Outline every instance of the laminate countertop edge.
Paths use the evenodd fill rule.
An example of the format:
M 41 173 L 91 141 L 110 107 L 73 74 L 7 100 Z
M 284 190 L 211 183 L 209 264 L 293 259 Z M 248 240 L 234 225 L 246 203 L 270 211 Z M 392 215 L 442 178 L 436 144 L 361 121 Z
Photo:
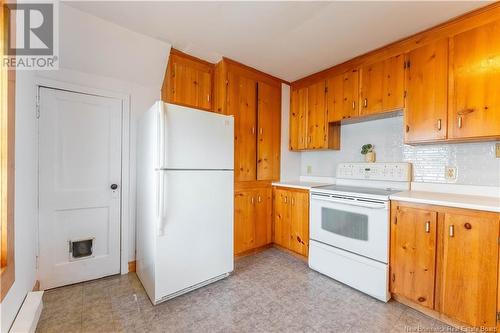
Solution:
M 403 192 L 399 192 L 390 196 L 390 200 L 427 204 L 451 207 L 477 210 L 495 212 L 500 212 L 500 197 L 479 196 L 436 192 L 416 191 L 405 191 Z

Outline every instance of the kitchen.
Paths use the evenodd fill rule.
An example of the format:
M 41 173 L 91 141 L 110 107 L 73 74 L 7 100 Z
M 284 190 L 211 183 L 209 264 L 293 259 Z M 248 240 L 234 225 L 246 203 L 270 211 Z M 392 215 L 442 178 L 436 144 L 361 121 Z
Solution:
M 206 3 L 196 8 L 193 3 L 63 2 L 58 6 L 60 69 L 43 71 L 16 70 L 2 96 L 15 93 L 15 173 L 2 172 L 7 184 L 15 184 L 15 192 L 1 193 L 13 215 L 2 220 L 2 235 L 13 248 L 2 249 L 2 332 L 228 331 L 399 332 L 414 330 L 497 330 L 499 326 L 500 148 L 500 106 L 498 102 L 500 42 L 500 6 L 498 2 L 360 2 Z M 220 23 L 207 27 L 207 43 L 196 25 L 185 25 L 181 18 L 191 12 L 190 22 L 218 17 Z M 338 40 L 319 35 L 325 25 L 338 34 Z M 365 23 L 357 26 L 345 18 L 355 14 Z M 166 11 L 176 18 L 155 26 Z M 5 112 L 9 129 L 14 125 L 12 113 Z M 384 15 L 385 23 L 379 23 L 374 14 Z M 258 20 L 244 16 L 253 10 Z M 95 57 L 81 51 L 95 49 Z M 15 251 L 15 269 L 9 262 Z M 233 30 L 221 32 L 231 22 Z M 37 118 L 33 106 L 31 101 L 37 101 Z M 277 43 L 272 34 L 284 37 Z

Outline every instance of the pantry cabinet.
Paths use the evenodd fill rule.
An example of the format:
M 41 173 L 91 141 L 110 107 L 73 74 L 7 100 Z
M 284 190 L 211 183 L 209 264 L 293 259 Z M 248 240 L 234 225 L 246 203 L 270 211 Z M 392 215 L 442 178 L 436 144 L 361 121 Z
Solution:
M 271 243 L 272 239 L 272 198 L 271 187 L 247 190 L 243 190 L 235 192 L 234 201 L 235 208 L 234 223 L 234 254 L 237 255 L 245 252 Z
M 194 57 L 174 49 L 172 49 L 169 58 L 167 69 L 162 88 L 162 99 L 166 102 L 207 110 L 212 110 L 213 77 L 214 69 L 214 65 L 210 63 Z
M 340 124 L 329 122 L 327 112 L 327 90 L 326 81 L 323 80 L 292 90 L 291 95 L 290 130 L 290 150 L 313 150 L 340 149 Z
M 304 256 L 308 256 L 309 238 L 309 192 L 306 190 L 293 189 L 280 187 L 275 187 L 273 195 L 274 215 L 274 234 L 273 239 L 274 243 L 285 248 Z
M 408 53 L 407 58 L 406 89 L 407 93 L 406 100 L 406 109 L 404 114 L 405 130 L 405 143 L 413 143 L 444 140 L 447 136 L 447 117 L 448 79 L 448 39 L 444 38 L 416 49 Z
M 451 80 L 453 89 L 451 95 L 448 128 L 450 139 L 486 138 L 500 136 L 500 100 L 499 96 L 500 78 L 500 19 L 491 23 L 455 35 L 451 40 Z
M 391 248 L 390 271 L 391 277 L 390 290 L 397 299 L 401 299 L 411 306 L 428 308 L 434 316 L 457 324 L 475 327 L 496 327 L 499 304 L 497 304 L 499 257 L 500 215 L 497 213 L 439 206 L 398 202 L 391 202 Z

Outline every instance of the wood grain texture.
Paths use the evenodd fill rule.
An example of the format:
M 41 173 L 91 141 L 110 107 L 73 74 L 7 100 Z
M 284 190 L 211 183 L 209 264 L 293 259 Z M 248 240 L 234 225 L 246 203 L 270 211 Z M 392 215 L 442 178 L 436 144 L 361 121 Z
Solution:
M 342 119 L 347 119 L 357 117 L 359 114 L 359 105 L 358 101 L 359 83 L 359 72 L 356 68 L 348 71 L 343 74 L 343 98 Z
M 462 139 L 472 137 L 500 137 L 500 96 L 499 92 L 500 82 L 500 19 L 489 24 L 458 34 L 451 39 L 451 70 L 450 83 L 453 87 L 450 93 L 450 102 L 448 129 L 448 135 L 450 139 Z
M 405 134 L 405 143 L 413 143 L 444 140 L 447 136 L 447 108 L 448 86 L 448 39 L 442 39 L 416 49 L 412 51 L 408 54 L 407 59 L 410 65 L 407 69 L 406 82 L 407 97 L 406 98 L 406 109 L 404 115 L 404 122 L 406 127 Z
M 333 77 L 327 79 L 327 116 L 328 122 L 338 122 L 342 120 L 343 108 L 343 75 L 337 75 Z
M 136 272 L 136 260 L 134 260 L 129 262 L 128 263 L 128 272 Z
M 443 260 L 441 298 L 441 309 L 444 314 L 475 327 L 496 327 L 497 300 L 496 300 L 498 280 L 498 260 L 499 218 L 497 214 L 489 214 L 466 211 L 458 212 L 450 211 L 444 213 L 444 229 L 447 233 L 443 238 Z
M 240 73 L 230 71 L 228 74 L 228 85 L 227 114 L 235 116 L 235 127 L 234 131 L 235 137 L 235 181 L 249 181 L 256 180 L 256 167 L 257 151 L 256 142 L 257 120 L 257 81 L 247 77 Z
M 360 68 L 359 81 L 359 112 L 360 116 L 370 115 L 371 114 L 380 113 L 383 109 L 382 101 L 383 97 L 384 66 L 385 62 L 386 61 L 381 61 L 374 63 L 365 65 Z
M 272 243 L 272 187 L 267 187 L 269 188 L 265 188 L 254 190 L 255 202 L 255 214 L 254 218 L 255 224 L 255 247 L 258 248 Z
M 291 91 L 291 101 L 290 124 L 290 150 L 302 150 L 306 148 L 307 142 L 307 135 L 308 119 L 307 115 L 308 111 L 308 88 L 307 87 Z
M 307 149 L 321 149 L 326 148 L 326 96 L 326 88 L 325 81 L 321 81 L 308 87 L 307 128 L 307 143 L 306 145 Z
M 267 84 L 263 82 L 258 82 L 258 107 L 257 116 L 258 122 L 257 145 L 257 180 L 278 180 L 280 176 L 280 153 L 281 131 L 281 88 Z
M 290 194 L 288 190 L 281 188 L 273 188 L 274 195 L 273 193 L 274 221 L 274 227 L 273 242 L 276 244 L 288 249 L 291 247 L 290 243 L 291 235 L 290 212 Z
M 391 231 L 391 292 L 402 296 L 428 308 L 434 308 L 434 295 L 435 279 L 436 257 L 437 213 L 431 210 L 419 209 L 401 206 L 392 206 Z
M 382 86 L 382 111 L 386 112 L 405 108 L 404 107 L 405 73 L 404 66 L 405 56 L 401 54 L 384 60 L 384 72 Z
M 289 190 L 290 202 L 290 250 L 307 257 L 309 248 L 309 192 Z
M 235 209 L 234 218 L 234 255 L 237 255 L 249 250 L 255 248 L 255 234 L 254 211 L 255 211 L 254 204 L 255 204 L 254 191 L 246 191 L 236 192 L 234 196 L 234 205 Z
M 0 243 L 0 302 L 4 299 L 13 284 L 15 280 L 15 236 L 14 231 L 15 227 L 14 218 L 15 176 L 15 78 L 16 71 L 12 70 L 7 70 L 5 66 L 0 66 L 0 226 L 1 230 Z M 9 21 L 9 14 L 4 6 L 4 2 L 0 1 L 0 55 L 4 55 L 4 47 L 8 44 L 6 43 L 7 37 L 5 27 L 10 23 L 15 24 Z M 17 31 L 13 31 L 13 37 Z

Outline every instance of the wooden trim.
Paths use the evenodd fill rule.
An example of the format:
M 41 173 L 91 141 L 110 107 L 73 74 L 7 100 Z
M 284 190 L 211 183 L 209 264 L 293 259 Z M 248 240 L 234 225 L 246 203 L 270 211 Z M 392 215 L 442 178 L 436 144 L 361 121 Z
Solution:
M 271 186 L 271 181 L 267 181 L 261 180 L 262 181 L 255 180 L 257 181 L 247 181 L 235 182 L 234 185 L 234 191 L 236 192 L 254 189 L 266 188 Z
M 264 251 L 272 247 L 273 246 L 272 242 L 271 244 L 267 244 L 263 246 L 247 250 L 240 253 L 234 256 L 236 258 L 234 259 L 239 259 L 243 257 L 256 254 Z
M 135 260 L 133 261 L 128 262 L 128 272 L 136 272 L 136 262 Z
M 215 64 L 202 59 L 191 55 L 181 51 L 172 47 L 170 51 L 170 55 L 179 56 L 183 58 L 188 59 L 197 63 L 202 63 L 206 65 L 211 67 L 215 66 Z
M 272 83 L 279 84 L 283 83 L 288 85 L 292 84 L 291 83 L 282 79 L 266 73 L 264 72 L 239 62 L 226 57 L 223 57 L 223 61 L 227 63 L 228 65 L 233 66 L 239 67 L 241 69 L 252 72 L 256 75 L 262 78 L 263 77 L 269 80 L 268 83 Z
M 304 189 L 292 187 L 290 187 L 279 185 L 273 185 L 273 188 L 284 189 L 288 191 L 297 192 L 308 193 L 311 191 L 308 189 Z
M 291 255 L 296 258 L 306 263 L 308 263 L 308 257 L 306 256 L 304 256 L 293 251 L 283 247 L 277 244 L 273 243 L 272 242 L 272 247 L 277 249 L 281 251 Z
M 294 89 L 309 85 L 313 82 L 337 75 L 358 67 L 392 57 L 412 50 L 439 39 L 447 37 L 451 37 L 457 34 L 491 22 L 500 19 L 500 1 L 467 13 L 425 30 L 405 38 L 399 40 L 356 57 L 349 60 L 308 76 L 292 82 L 291 84 Z
M 0 302 L 4 298 L 15 280 L 15 257 L 14 253 L 15 249 L 14 220 L 14 169 L 15 127 L 15 71 L 0 67 L 0 179 L 0 209 L 1 213 L 0 218 L 1 235 L 0 244 L 1 257 L 0 264 Z M 9 16 L 4 6 L 4 2 L 0 0 L 0 57 L 3 57 L 5 44 L 4 42 L 7 37 L 7 29 L 9 22 Z

